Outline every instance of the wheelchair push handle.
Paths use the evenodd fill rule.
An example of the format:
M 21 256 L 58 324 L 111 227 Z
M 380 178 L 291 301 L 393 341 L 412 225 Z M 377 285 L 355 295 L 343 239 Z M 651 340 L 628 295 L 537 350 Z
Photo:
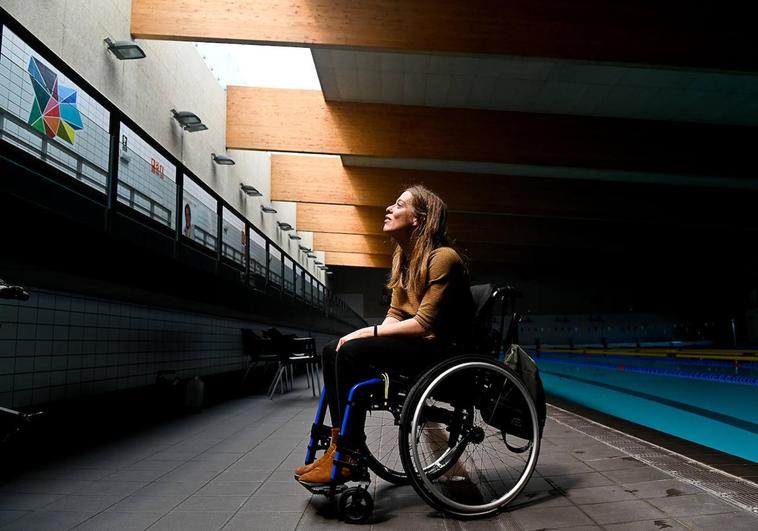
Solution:
M 10 285 L 1 279 L 0 280 L 0 299 L 12 299 L 24 301 L 28 300 L 30 296 L 29 294 L 23 287 Z

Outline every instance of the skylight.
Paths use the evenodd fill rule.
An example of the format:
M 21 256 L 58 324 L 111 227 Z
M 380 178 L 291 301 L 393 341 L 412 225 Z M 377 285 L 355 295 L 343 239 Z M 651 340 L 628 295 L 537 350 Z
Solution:
M 235 85 L 275 88 L 320 90 L 320 85 L 310 50 L 306 48 L 212 43 L 195 43 L 196 47 L 213 74 L 222 86 Z

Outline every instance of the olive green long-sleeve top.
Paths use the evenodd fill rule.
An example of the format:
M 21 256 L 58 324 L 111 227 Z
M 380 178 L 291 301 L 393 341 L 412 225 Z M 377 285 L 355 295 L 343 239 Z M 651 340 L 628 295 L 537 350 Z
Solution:
M 465 266 L 462 260 L 455 250 L 449 247 L 441 247 L 431 251 L 428 266 L 427 283 L 420 299 L 406 290 L 398 287 L 393 289 L 391 303 L 387 316 L 401 321 L 412 318 L 430 332 L 429 337 L 450 342 L 463 342 L 468 338 L 473 318 L 474 307 Z

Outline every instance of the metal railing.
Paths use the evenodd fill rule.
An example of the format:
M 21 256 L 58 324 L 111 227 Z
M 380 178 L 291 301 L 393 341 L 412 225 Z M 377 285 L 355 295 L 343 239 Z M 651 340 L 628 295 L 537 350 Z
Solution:
M 180 245 L 187 240 L 182 234 L 183 227 L 181 222 L 184 180 L 189 179 L 213 198 L 217 205 L 217 234 L 212 234 L 196 226 L 193 227 L 193 240 L 214 252 L 217 262 L 229 260 L 245 268 L 241 280 L 244 284 L 258 287 L 253 277 L 265 278 L 265 288 L 288 293 L 298 300 L 321 309 L 326 316 L 334 317 L 353 326 L 364 326 L 366 321 L 339 299 L 316 277 L 299 265 L 294 273 L 286 276 L 282 259 L 275 270 L 250 258 L 250 244 L 242 252 L 228 245 L 217 245 L 222 239 L 223 210 L 225 209 L 244 222 L 244 230 L 248 236 L 254 231 L 265 241 L 267 259 L 272 249 L 295 264 L 299 263 L 187 168 L 183 163 L 147 133 L 108 99 L 5 11 L 0 7 L 0 22 L 7 27 L 38 55 L 60 72 L 109 113 L 109 128 L 101 130 L 109 137 L 108 166 L 106 170 L 59 142 L 32 128 L 23 120 L 0 107 L 0 138 L 16 149 L 24 151 L 49 164 L 54 171 L 46 177 L 66 186 L 71 177 L 103 193 L 102 200 L 106 209 L 106 229 L 110 230 L 112 216 L 119 206 L 119 200 L 134 213 L 145 218 L 145 224 L 158 231 L 171 235 Z M 176 167 L 176 199 L 173 210 L 148 196 L 145 192 L 119 179 L 119 144 L 122 123 L 157 153 Z M 6 123 L 12 123 L 32 136 L 40 145 L 36 146 L 7 130 Z M 322 297 L 298 290 L 302 282 L 321 286 Z M 56 151 L 70 157 L 70 161 L 61 160 L 50 151 Z M 85 172 L 85 168 L 97 176 L 102 176 L 102 182 Z

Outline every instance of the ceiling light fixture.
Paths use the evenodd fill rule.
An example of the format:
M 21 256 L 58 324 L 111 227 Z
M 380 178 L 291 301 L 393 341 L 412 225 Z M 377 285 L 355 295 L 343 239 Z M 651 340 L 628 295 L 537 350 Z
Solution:
M 260 205 L 262 206 L 260 207 L 263 212 L 269 214 L 276 214 L 277 212 L 277 210 L 269 206 L 264 205 Z
M 285 222 L 277 221 L 277 224 L 280 229 L 281 230 L 286 232 L 289 231 L 293 230 L 293 226 L 290 224 Z
M 302 237 L 298 235 L 293 233 L 288 235 L 291 240 L 301 240 L 302 238 Z
M 227 156 L 222 155 L 218 155 L 214 153 L 211 153 L 211 157 L 214 162 L 219 165 L 235 165 L 235 161 Z
M 145 52 L 133 41 L 128 40 L 126 41 L 114 41 L 109 37 L 103 40 L 106 44 L 109 51 L 120 60 L 126 60 L 141 59 L 146 57 Z

